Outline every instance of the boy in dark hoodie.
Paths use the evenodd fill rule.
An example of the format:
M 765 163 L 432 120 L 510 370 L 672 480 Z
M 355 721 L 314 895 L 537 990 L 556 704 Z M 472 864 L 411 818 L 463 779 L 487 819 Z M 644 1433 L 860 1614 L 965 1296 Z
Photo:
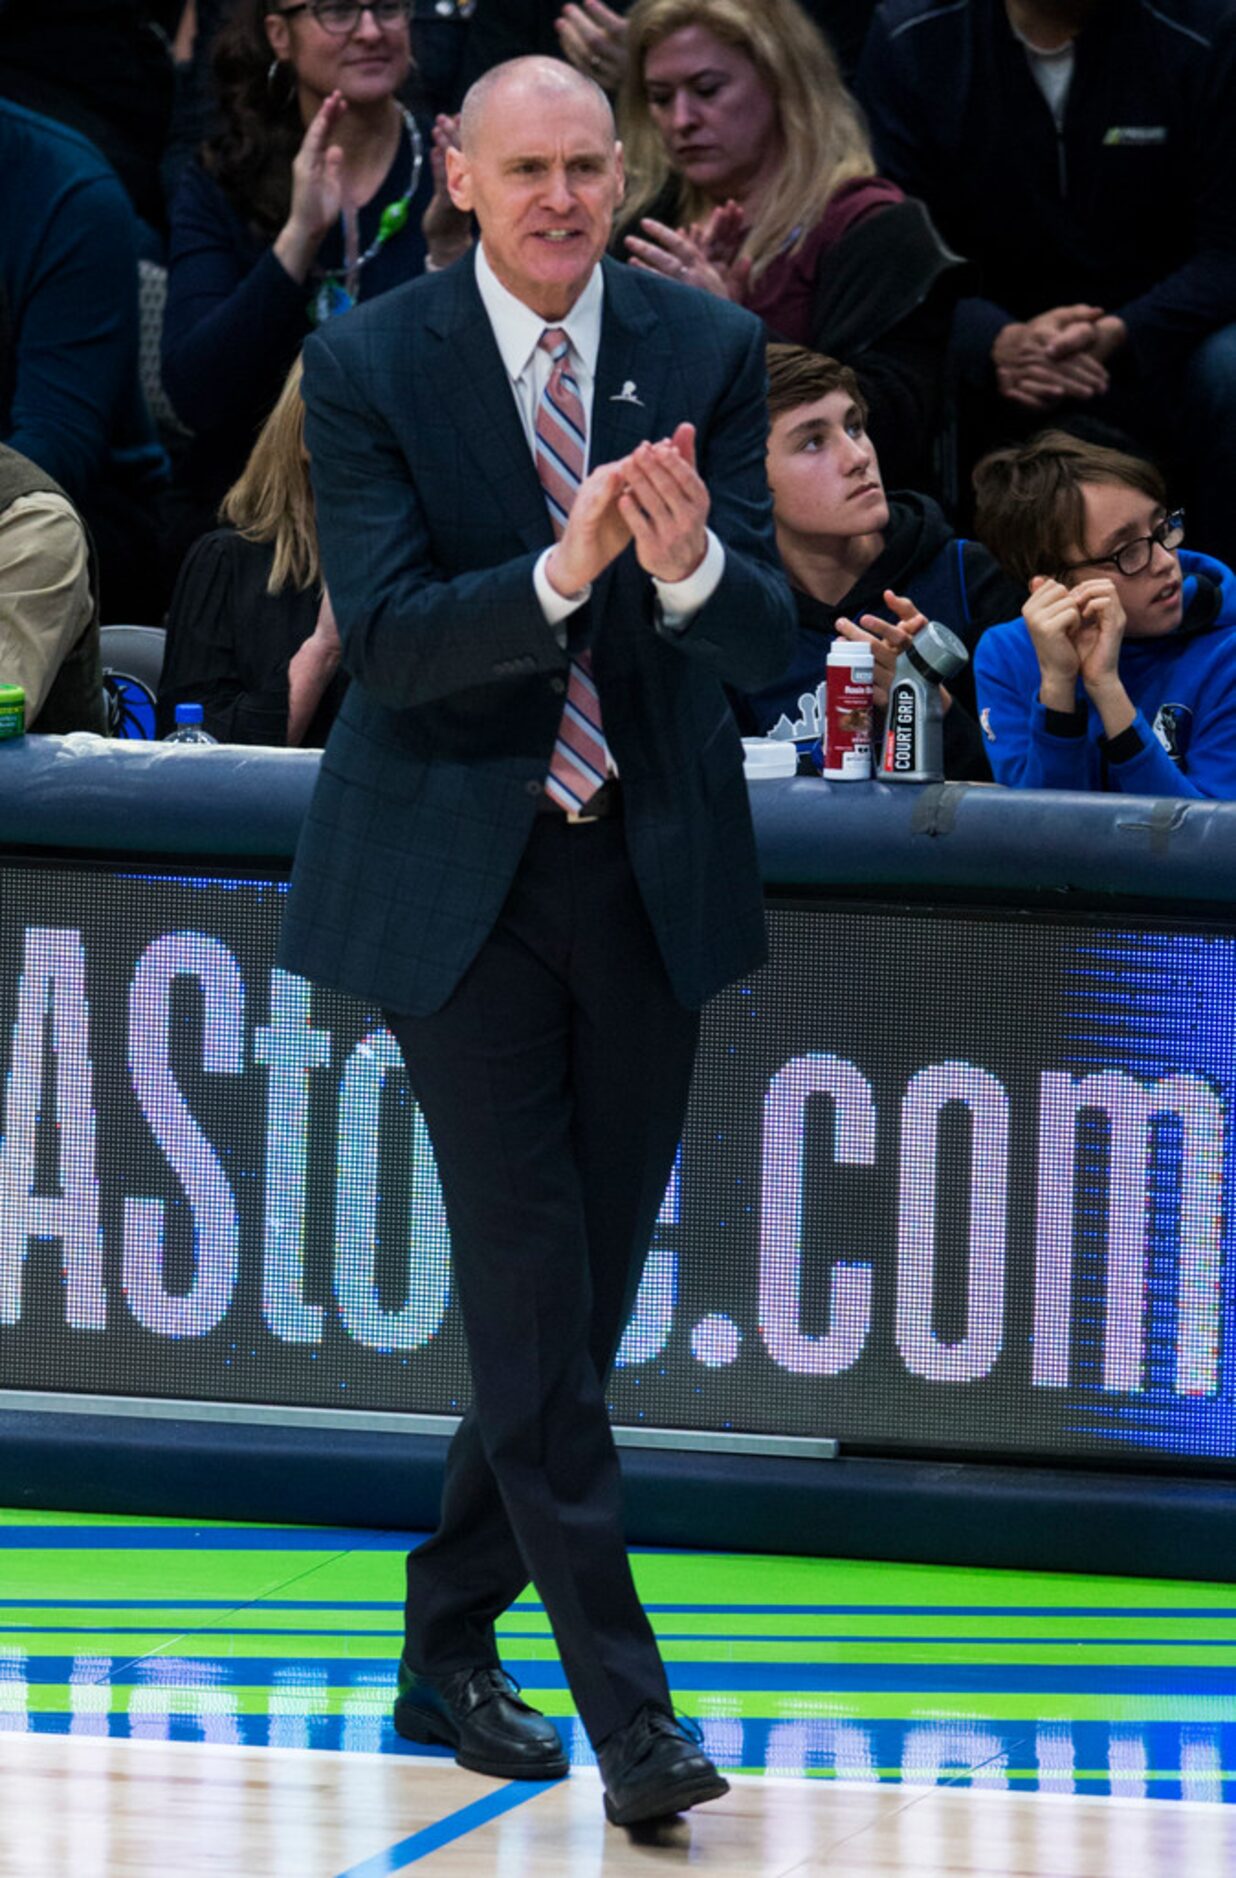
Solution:
M 873 639 L 877 656 L 877 704 L 883 703 L 887 676 L 897 652 L 922 618 L 937 618 L 957 633 L 972 651 L 983 630 L 1018 609 L 1025 594 L 981 544 L 956 537 L 935 501 L 914 492 L 886 493 L 867 426 L 867 408 L 852 371 L 831 358 L 801 347 L 778 344 L 768 347 L 770 429 L 766 461 L 779 549 L 797 601 L 799 623 L 794 660 L 778 682 L 755 693 L 732 694 L 731 703 L 744 736 L 767 734 L 782 715 L 796 719 L 799 697 L 822 683 L 829 648 L 837 636 Z M 958 677 L 945 721 L 945 767 L 950 778 L 985 779 L 990 776 L 977 719 L 970 667 Z
M 1020 786 L 1197 798 L 1236 799 L 1236 578 L 1224 563 L 1198 552 L 1177 552 L 1184 537 L 1183 512 L 1170 510 L 1159 470 L 1145 461 L 1050 429 L 1022 446 L 993 452 L 975 468 L 976 528 L 1010 574 L 1031 587 L 1021 616 L 986 633 L 977 652 L 975 678 L 990 760 L 998 781 Z

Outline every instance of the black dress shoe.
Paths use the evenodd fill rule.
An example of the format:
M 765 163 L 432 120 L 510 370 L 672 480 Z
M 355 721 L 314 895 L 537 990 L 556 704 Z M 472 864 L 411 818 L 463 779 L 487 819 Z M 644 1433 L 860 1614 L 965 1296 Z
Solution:
M 698 1730 L 653 1704 L 646 1704 L 629 1725 L 610 1736 L 597 1748 L 598 1760 L 605 1789 L 604 1804 L 610 1822 L 623 1827 L 667 1817 L 729 1792 L 728 1784 L 702 1750 Z
M 549 1780 L 565 1777 L 570 1764 L 554 1724 L 520 1699 L 516 1683 L 496 1665 L 455 1672 L 432 1679 L 409 1670 L 401 1658 L 393 1717 L 397 1734 L 416 1743 L 452 1747 L 459 1766 L 500 1780 Z

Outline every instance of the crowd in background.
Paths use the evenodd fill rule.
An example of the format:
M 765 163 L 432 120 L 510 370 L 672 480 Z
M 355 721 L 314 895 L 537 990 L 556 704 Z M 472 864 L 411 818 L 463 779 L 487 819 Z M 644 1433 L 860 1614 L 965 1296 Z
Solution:
M 444 180 L 465 88 L 496 62 L 531 51 L 566 57 L 612 97 L 629 177 L 613 257 L 739 302 L 764 322 L 770 349 L 769 474 L 779 546 L 800 609 L 797 655 L 782 684 L 731 701 L 744 735 L 762 735 L 820 680 L 835 636 L 871 638 L 879 683 L 925 617 L 941 618 L 967 642 L 972 662 L 950 697 L 946 762 L 951 777 L 1219 798 L 1236 790 L 1236 0 L 530 0 L 0 0 L 0 681 L 21 683 L 35 730 L 104 729 L 99 622 L 167 625 L 158 723 L 194 701 L 220 741 L 322 744 L 346 684 L 329 597 L 322 586 L 298 386 L 300 346 L 313 327 L 426 272 L 467 263 L 475 232 Z

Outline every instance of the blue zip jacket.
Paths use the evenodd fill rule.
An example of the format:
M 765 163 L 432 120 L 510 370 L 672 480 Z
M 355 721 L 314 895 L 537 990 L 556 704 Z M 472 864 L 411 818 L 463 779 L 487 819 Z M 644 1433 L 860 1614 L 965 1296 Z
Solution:
M 1184 610 L 1181 624 L 1169 635 L 1124 641 L 1118 672 L 1138 715 L 1115 740 L 1105 737 L 1099 716 L 1078 682 L 1078 709 L 1073 717 L 1046 710 L 1039 700 L 1040 674 L 1037 656 L 1023 617 L 992 628 L 980 640 L 975 653 L 975 681 L 990 765 L 997 782 L 1020 787 L 1090 790 L 1196 799 L 1236 799 L 1236 575 L 1219 560 L 1188 550 L 1180 552 Z

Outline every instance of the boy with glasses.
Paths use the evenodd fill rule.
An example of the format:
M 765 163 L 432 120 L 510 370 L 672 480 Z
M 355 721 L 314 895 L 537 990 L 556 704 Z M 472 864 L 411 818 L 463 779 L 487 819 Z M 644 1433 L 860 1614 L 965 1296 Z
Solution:
M 1057 431 L 1046 431 L 1029 443 L 989 454 L 975 469 L 976 531 L 1012 576 L 1028 583 L 1031 592 L 1020 618 L 992 629 L 980 640 L 975 659 L 976 688 L 991 766 L 997 781 L 1014 785 L 1198 798 L 1236 798 L 1236 578 L 1224 563 L 1196 551 L 1177 552 L 1184 538 L 1183 513 L 1169 509 L 1162 479 L 1153 464 Z

